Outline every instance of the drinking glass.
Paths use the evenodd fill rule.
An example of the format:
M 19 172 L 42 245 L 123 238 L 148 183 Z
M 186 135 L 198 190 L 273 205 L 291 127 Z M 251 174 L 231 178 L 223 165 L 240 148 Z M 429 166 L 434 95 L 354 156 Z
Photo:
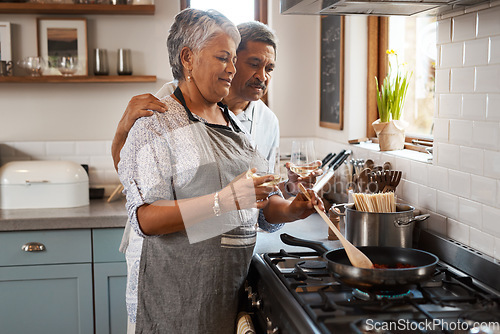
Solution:
M 27 74 L 31 76 L 40 76 L 45 68 L 45 62 L 42 57 L 26 57 L 25 59 L 19 60 L 17 64 L 26 71 Z
M 78 71 L 78 57 L 66 56 L 62 57 L 59 57 L 56 64 L 59 71 L 63 76 L 70 76 L 74 74 Z
M 301 177 L 306 177 L 319 168 L 319 166 L 316 161 L 316 157 L 314 148 L 314 144 L 312 140 L 292 140 L 291 158 L 290 163 L 291 163 L 290 170 L 297 174 Z
M 271 150 L 270 157 L 266 164 L 264 164 L 261 168 L 257 167 L 257 171 L 251 177 L 259 177 L 267 175 L 273 175 L 274 179 L 261 185 L 266 186 L 274 186 L 278 184 L 281 180 L 281 175 L 280 154 L 279 147 L 273 147 Z

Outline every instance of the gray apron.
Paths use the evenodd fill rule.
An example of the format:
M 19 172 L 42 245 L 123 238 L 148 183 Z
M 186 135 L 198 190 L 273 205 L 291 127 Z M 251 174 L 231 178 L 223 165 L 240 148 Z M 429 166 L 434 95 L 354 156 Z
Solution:
M 145 237 L 143 244 L 139 275 L 137 320 L 136 333 L 190 333 L 221 333 L 234 334 L 238 307 L 238 295 L 247 274 L 256 239 L 255 224 L 257 217 L 257 209 L 251 220 L 242 219 L 243 224 L 225 233 L 200 242 L 190 243 L 186 231 L 155 237 Z M 199 137 L 209 141 L 203 144 L 210 148 L 215 162 L 197 167 L 196 173 L 189 183 L 181 188 L 175 186 L 175 176 L 172 181 L 175 191 L 173 199 L 191 198 L 215 192 L 226 186 L 233 179 L 248 169 L 250 162 L 255 163 L 257 155 L 262 164 L 266 162 L 251 146 L 245 135 L 233 124 L 234 131 L 225 126 L 200 123 L 190 112 L 186 106 L 181 92 L 178 88 L 174 93 L 184 106 L 192 124 L 198 122 L 203 132 Z M 235 219 L 239 212 L 234 213 L 227 219 Z M 227 119 L 231 119 L 226 108 L 225 112 Z

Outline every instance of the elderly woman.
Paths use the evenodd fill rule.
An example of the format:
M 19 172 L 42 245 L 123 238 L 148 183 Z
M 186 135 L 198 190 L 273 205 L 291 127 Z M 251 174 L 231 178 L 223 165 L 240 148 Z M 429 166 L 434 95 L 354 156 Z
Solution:
M 272 180 L 272 176 L 252 178 L 247 177 L 249 169 L 266 163 L 249 142 L 220 101 L 227 95 L 235 72 L 236 50 L 240 39 L 236 27 L 219 12 L 187 9 L 177 15 L 169 33 L 167 44 L 173 75 L 180 83 L 174 94 L 163 100 L 169 111 L 137 120 L 130 132 L 122 150 L 118 170 L 127 198 L 127 207 L 130 224 L 139 237 L 131 239 L 127 252 L 127 263 L 139 266 L 139 277 L 129 277 L 128 290 L 138 288 L 138 301 L 126 299 L 130 322 L 136 322 L 135 333 L 234 333 L 239 291 L 246 276 L 256 238 L 255 225 L 258 209 L 262 209 L 266 219 L 272 223 L 288 222 L 307 217 L 313 212 L 313 204 L 323 205 L 312 191 L 310 202 L 301 195 L 291 202 L 275 195 L 277 188 L 262 185 Z

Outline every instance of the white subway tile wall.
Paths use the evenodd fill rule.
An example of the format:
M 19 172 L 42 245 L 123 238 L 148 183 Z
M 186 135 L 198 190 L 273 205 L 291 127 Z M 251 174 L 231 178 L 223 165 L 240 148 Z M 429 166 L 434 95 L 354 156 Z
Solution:
M 419 195 L 415 205 L 423 211 L 428 211 L 433 214 L 427 224 L 428 228 L 445 234 L 454 239 L 495 258 L 500 260 L 500 0 L 486 5 L 478 6 L 476 11 L 459 12 L 454 16 L 438 18 L 437 29 L 437 46 L 440 56 L 436 73 L 436 105 L 434 135 L 434 154 L 433 165 L 412 161 L 411 166 L 404 175 L 405 180 L 419 183 Z M 424 185 L 425 173 L 417 164 L 427 166 L 427 183 Z M 413 201 L 416 200 L 405 188 L 403 199 L 407 196 Z M 396 166 L 405 166 L 397 160 Z
M 482 120 L 486 119 L 486 112 L 487 94 L 462 94 L 462 119 L 471 120 Z
M 49 142 L 8 142 L 0 143 L 0 165 L 11 161 L 28 160 L 66 160 L 73 161 L 80 164 L 87 164 L 89 167 L 89 182 L 91 187 L 104 187 L 108 196 L 120 182 L 116 173 L 111 156 L 111 141 L 51 141 Z
M 438 182 L 444 173 L 441 169 L 448 170 L 447 190 L 443 185 L 431 186 L 438 189 L 436 211 L 447 216 L 447 230 L 448 236 L 496 258 L 500 259 L 500 185 L 500 14 L 500 0 L 486 5 L 478 6 L 475 12 L 469 10 L 454 17 L 444 17 L 438 20 L 437 45 L 442 57 L 436 70 L 436 96 L 438 101 L 435 119 L 434 138 L 436 142 L 434 149 L 438 157 L 429 171 L 429 183 Z M 459 163 L 455 165 L 457 153 L 454 148 L 459 145 Z M 444 127 L 449 124 L 449 133 Z M 461 54 L 451 54 L 452 50 Z M 453 215 L 458 209 L 458 217 Z M 451 87 L 448 92 L 446 86 Z
M 438 19 L 437 30 L 438 66 L 436 70 L 436 111 L 434 117 L 434 148 L 432 164 L 427 162 L 428 154 L 407 151 L 378 152 L 378 145 L 363 144 L 349 147 L 353 152 L 354 158 L 372 158 L 377 165 L 389 160 L 394 168 L 403 171 L 403 178 L 396 191 L 399 200 L 415 206 L 422 212 L 431 214 L 431 218 L 422 225 L 426 228 L 445 235 L 488 255 L 500 260 L 500 0 L 476 7 L 476 11 L 464 10 Z M 318 140 L 326 155 L 328 148 L 346 148 L 325 140 Z

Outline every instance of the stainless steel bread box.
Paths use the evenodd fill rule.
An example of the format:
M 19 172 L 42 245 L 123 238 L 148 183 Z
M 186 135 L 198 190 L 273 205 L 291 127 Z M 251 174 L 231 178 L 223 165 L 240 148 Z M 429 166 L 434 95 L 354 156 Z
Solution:
M 64 208 L 84 206 L 89 204 L 89 179 L 87 173 L 81 165 L 71 161 L 15 161 L 4 164 L 0 169 L 0 209 L 30 209 L 53 208 Z

